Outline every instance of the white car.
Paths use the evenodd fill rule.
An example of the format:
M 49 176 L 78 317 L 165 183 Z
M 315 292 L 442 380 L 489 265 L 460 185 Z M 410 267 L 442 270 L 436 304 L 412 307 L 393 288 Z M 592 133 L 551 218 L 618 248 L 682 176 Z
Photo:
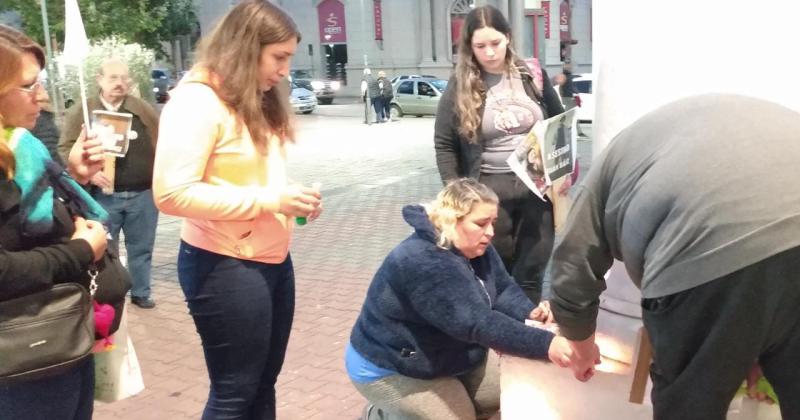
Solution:
M 318 103 L 317 97 L 313 92 L 299 86 L 293 82 L 291 82 L 291 91 L 290 102 L 295 113 L 311 114 L 314 111 Z
M 401 75 L 393 77 L 390 81 L 393 86 L 395 86 L 400 82 L 404 80 L 410 79 L 429 78 L 436 79 L 437 77 L 436 76 L 428 75 L 419 75 L 413 74 L 415 75 Z
M 592 74 L 578 74 L 573 79 L 573 84 L 578 92 L 580 106 L 577 112 L 578 121 L 592 123 L 595 111 L 595 100 L 593 95 L 592 78 Z

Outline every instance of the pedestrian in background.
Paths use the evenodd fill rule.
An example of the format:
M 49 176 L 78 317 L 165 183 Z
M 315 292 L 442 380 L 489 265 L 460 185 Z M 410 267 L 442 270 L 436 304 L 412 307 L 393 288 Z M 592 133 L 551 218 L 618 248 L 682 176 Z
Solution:
M 106 247 L 106 233 L 100 222 L 83 218 L 89 214 L 71 216 L 66 204 L 57 197 L 47 168 L 55 165 L 44 145 L 27 131 L 35 126 L 43 88 L 37 77 L 45 64 L 44 51 L 25 35 L 7 26 L 0 25 L 0 157 L 0 302 L 47 290 L 55 284 L 71 282 L 80 284 L 88 289 L 90 281 L 88 273 L 91 264 L 102 257 Z M 92 418 L 94 391 L 94 361 L 91 355 L 71 366 L 65 366 L 57 372 L 42 372 L 42 377 L 35 379 L 6 379 L 0 386 L 0 418 L 26 420 L 52 419 L 57 420 L 88 420 Z M 98 139 L 86 140 L 82 134 L 68 160 L 69 173 L 84 184 L 101 167 L 103 148 Z M 71 201 L 80 201 L 80 205 L 101 212 L 93 214 L 105 216 L 100 206 L 92 200 L 72 178 L 60 175 L 59 188 L 71 190 Z M 13 359 L 13 355 L 2 354 L 2 358 Z
M 288 183 L 285 144 L 295 139 L 286 80 L 300 37 L 295 23 L 284 11 L 267 0 L 247 0 L 232 8 L 208 37 L 201 41 L 197 62 L 175 89 L 163 110 L 155 166 L 154 189 L 157 205 L 165 213 L 184 217 L 178 261 L 178 278 L 202 343 L 210 380 L 210 391 L 202 419 L 242 418 L 253 419 L 274 419 L 276 415 L 275 384 L 283 364 L 294 313 L 295 292 L 294 271 L 288 247 L 295 216 L 314 220 L 322 210 L 319 190 Z
M 372 71 L 368 68 L 364 68 L 364 78 L 361 87 L 363 99 L 367 104 L 371 104 L 375 117 L 375 122 L 379 123 L 382 122 L 383 104 L 378 79 L 373 76 Z M 371 119 L 367 115 L 368 123 L 371 123 Z
M 575 85 L 574 80 L 575 77 L 571 71 L 571 64 L 565 64 L 563 68 L 563 72 L 554 77 L 561 102 L 566 111 L 582 105 L 579 91 Z M 576 124 L 578 135 L 582 137 L 587 136 L 582 130 L 579 120 Z
M 39 92 L 38 100 L 40 104 L 41 110 L 35 126 L 31 129 L 31 133 L 43 143 L 47 149 L 52 159 L 61 166 L 65 166 L 64 161 L 58 151 L 60 133 L 56 123 L 55 116 L 47 90 L 43 87 Z
M 374 407 L 367 406 L 365 420 L 384 418 L 462 420 L 492 417 L 500 407 L 499 358 L 494 350 L 521 357 L 552 360 L 560 364 L 565 356 L 566 340 L 545 330 L 526 326 L 525 319 L 544 321 L 549 319 L 549 305 L 532 303 L 508 274 L 498 254 L 490 243 L 498 210 L 498 197 L 489 188 L 470 178 L 451 180 L 431 204 L 405 206 L 402 216 L 415 232 L 390 252 L 372 280 L 359 316 L 352 330 L 346 353 L 346 368 L 355 387 Z
M 573 82 L 574 76 L 571 70 L 571 64 L 564 64 L 562 71 L 562 77 L 559 77 L 560 82 L 559 88 L 559 92 L 566 111 L 580 105 L 578 102 L 579 101 L 578 96 L 579 93 Z
M 465 20 L 459 45 L 458 63 L 439 104 L 436 117 L 434 142 L 438 169 L 443 182 L 460 177 L 474 177 L 491 188 L 499 195 L 499 208 L 493 243 L 508 270 L 533 302 L 541 300 L 543 277 L 552 247 L 554 236 L 553 208 L 550 201 L 539 198 L 514 174 L 506 161 L 537 121 L 562 113 L 563 109 L 546 73 L 542 68 L 542 91 L 535 86 L 531 72 L 525 63 L 518 58 L 511 47 L 511 28 L 501 12 L 492 6 L 481 6 L 470 11 Z
M 143 309 L 155 308 L 151 285 L 152 258 L 158 220 L 158 211 L 153 201 L 152 182 L 155 145 L 158 134 L 158 115 L 151 105 L 131 93 L 131 82 L 128 65 L 117 58 L 106 58 L 101 64 L 96 79 L 100 90 L 87 99 L 88 114 L 100 110 L 132 114 L 131 130 L 137 133 L 138 139 L 131 141 L 126 156 L 114 158 L 113 181 L 102 171 L 94 175 L 90 181 L 92 185 L 92 196 L 110 213 L 112 241 L 110 245 L 114 254 L 119 255 L 120 232 L 124 233 L 128 270 L 132 278 L 131 303 Z M 68 154 L 83 123 L 83 104 L 78 104 L 67 111 L 59 147 L 62 157 Z M 107 188 L 114 188 L 110 194 L 103 192 Z
M 378 74 L 379 77 L 378 80 L 382 105 L 381 122 L 386 122 L 390 121 L 391 117 L 391 102 L 393 98 L 393 88 L 389 79 L 387 79 L 385 71 L 379 71 Z

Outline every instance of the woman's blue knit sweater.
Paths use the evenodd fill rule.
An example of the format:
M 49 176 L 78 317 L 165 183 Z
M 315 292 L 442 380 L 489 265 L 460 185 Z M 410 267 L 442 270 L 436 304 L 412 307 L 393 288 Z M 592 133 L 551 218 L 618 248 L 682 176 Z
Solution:
M 468 260 L 456 249 L 446 250 L 436 246 L 436 233 L 423 207 L 411 204 L 403 209 L 404 218 L 416 231 L 397 246 L 385 259 L 372 281 L 360 314 L 352 330 L 350 340 L 356 351 L 375 365 L 398 372 L 403 375 L 423 379 L 466 373 L 484 360 L 488 347 L 505 353 L 528 358 L 546 358 L 553 333 L 523 325 L 534 306 L 506 271 L 495 249 L 490 245 L 483 256 Z

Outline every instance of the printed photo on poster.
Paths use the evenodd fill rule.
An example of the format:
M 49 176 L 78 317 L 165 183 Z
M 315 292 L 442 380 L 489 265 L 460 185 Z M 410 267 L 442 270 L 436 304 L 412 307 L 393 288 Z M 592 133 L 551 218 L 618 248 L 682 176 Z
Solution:
M 131 132 L 132 118 L 132 114 L 98 110 L 94 110 L 92 118 L 92 128 L 103 142 L 104 149 L 106 154 L 124 158 L 128 150 Z
M 577 135 L 576 127 L 575 108 L 564 113 L 546 120 L 537 122 L 528 134 L 523 142 L 518 145 L 507 161 L 512 170 L 532 192 L 543 199 L 553 181 L 569 175 L 573 172 L 576 159 Z

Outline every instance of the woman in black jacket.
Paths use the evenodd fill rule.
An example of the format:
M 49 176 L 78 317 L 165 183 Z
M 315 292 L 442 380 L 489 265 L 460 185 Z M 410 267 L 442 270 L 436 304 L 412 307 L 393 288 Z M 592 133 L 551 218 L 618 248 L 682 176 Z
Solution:
M 26 130 L 34 126 L 39 109 L 38 96 L 42 89 L 36 78 L 44 63 L 44 55 L 40 47 L 22 34 L 10 28 L 0 25 L 0 114 L 0 302 L 45 290 L 56 283 L 79 282 L 88 288 L 89 278 L 87 271 L 91 263 L 102 257 L 106 247 L 106 233 L 101 223 L 80 217 L 72 218 L 62 202 L 54 198 L 53 187 L 47 182 L 49 174 L 61 168 L 51 160 L 45 147 Z M 17 420 L 36 419 L 77 420 L 91 419 L 93 406 L 94 370 L 91 356 L 84 361 L 66 371 L 39 379 L 0 384 L 0 417 Z M 96 162 L 102 162 L 102 147 L 99 141 L 81 139 L 70 159 L 70 173 L 85 181 L 101 167 Z M 70 180 L 74 188 L 80 188 Z
M 493 243 L 508 270 L 533 302 L 540 301 L 544 271 L 553 245 L 554 229 L 552 204 L 539 198 L 524 185 L 511 170 L 506 160 L 531 129 L 536 122 L 562 113 L 563 109 L 546 73 L 542 70 L 541 90 L 534 82 L 534 76 L 524 62 L 517 58 L 510 46 L 511 27 L 501 13 L 491 5 L 474 8 L 467 16 L 463 26 L 456 69 L 439 104 L 436 118 L 434 139 L 437 164 L 443 182 L 460 177 L 473 177 L 493 189 L 500 198 L 498 217 Z

